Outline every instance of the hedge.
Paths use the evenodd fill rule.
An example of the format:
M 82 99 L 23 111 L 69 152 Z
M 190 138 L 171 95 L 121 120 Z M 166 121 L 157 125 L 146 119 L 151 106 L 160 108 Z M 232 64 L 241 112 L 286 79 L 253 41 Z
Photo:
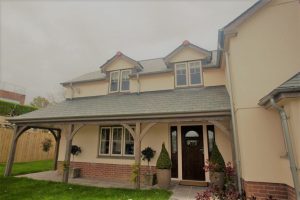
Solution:
M 3 116 L 15 116 L 27 113 L 33 111 L 38 109 L 36 108 L 31 106 L 23 105 L 18 104 L 1 100 L 0 101 L 0 115 Z

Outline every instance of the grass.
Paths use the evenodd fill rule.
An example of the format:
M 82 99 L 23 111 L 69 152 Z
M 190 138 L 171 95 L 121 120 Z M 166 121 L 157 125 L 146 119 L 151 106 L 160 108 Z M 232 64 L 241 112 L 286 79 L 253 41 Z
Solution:
M 171 194 L 169 191 L 161 190 L 137 190 L 127 189 L 105 188 L 101 188 L 85 186 L 68 184 L 47 181 L 43 181 L 33 180 L 25 178 L 5 177 L 0 178 L 0 199 L 11 200 L 30 200 L 34 199 L 41 200 L 73 200 L 77 199 L 84 200 L 98 200 L 102 199 L 109 200 L 164 200 L 168 200 Z
M 103 199 L 108 200 L 166 200 L 170 198 L 171 192 L 164 190 L 138 190 L 126 189 L 106 188 L 102 188 L 61 183 L 57 182 L 34 180 L 26 178 L 6 177 L 0 177 L 0 199 L 11 200 L 64 200 L 99 200 Z M 52 166 L 52 161 L 33 161 L 35 162 L 21 163 L 15 163 L 13 167 L 13 175 L 17 175 L 36 172 L 50 170 Z M 2 176 L 6 165 L 5 164 L 0 164 L 0 170 Z
M 31 173 L 43 171 L 47 171 L 52 169 L 53 160 L 43 160 L 42 161 L 38 161 L 19 163 L 15 163 L 13 164 L 12 175 L 18 175 Z M 4 173 L 5 167 L 5 163 L 0 163 L 0 175 L 1 177 Z

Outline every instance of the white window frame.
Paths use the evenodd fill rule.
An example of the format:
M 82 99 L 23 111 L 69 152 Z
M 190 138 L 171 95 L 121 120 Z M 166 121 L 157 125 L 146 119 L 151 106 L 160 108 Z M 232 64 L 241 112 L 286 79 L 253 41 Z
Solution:
M 188 67 L 188 64 L 186 63 L 176 63 L 175 66 L 175 86 L 178 87 L 184 87 L 188 86 L 189 81 L 188 80 L 189 73 L 187 65 Z M 186 84 L 184 85 L 177 85 L 177 66 L 179 65 L 183 65 L 181 64 L 185 64 L 186 74 Z
M 126 157 L 134 157 L 135 153 L 135 152 L 134 150 L 133 154 L 128 154 L 124 153 L 127 151 L 125 151 L 126 143 L 126 138 L 125 134 L 127 129 L 125 127 L 123 130 L 124 137 L 123 144 L 123 153 L 124 151 L 123 156 Z M 133 139 L 133 144 L 135 148 L 134 138 Z M 128 132 L 130 135 L 131 136 L 133 137 L 129 131 Z
M 202 65 L 201 61 L 191 61 L 189 62 L 185 62 L 175 63 L 174 72 L 175 70 L 175 87 L 178 88 L 186 87 L 191 86 L 199 86 L 203 85 L 203 76 Z M 200 64 L 200 78 L 201 82 L 198 84 L 193 84 L 191 83 L 190 68 L 190 63 L 196 63 L 194 62 L 199 62 Z M 186 72 L 186 85 L 177 85 L 177 66 L 182 64 L 185 64 Z
M 114 93 L 119 92 L 120 88 L 120 70 L 116 70 L 118 71 L 111 71 L 110 74 L 109 88 L 109 92 L 112 93 Z M 111 87 L 112 75 L 114 73 L 118 73 L 118 79 L 117 90 L 115 91 L 111 91 Z
M 99 156 L 116 157 L 134 157 L 135 153 L 134 151 L 132 155 L 130 154 L 125 154 L 125 128 L 121 126 L 102 126 L 104 127 L 100 127 L 99 137 L 98 154 Z M 121 154 L 113 154 L 113 129 L 122 129 L 121 136 L 122 134 L 121 145 Z M 109 129 L 110 133 L 109 131 L 109 150 L 108 154 L 105 154 L 101 153 L 101 149 L 102 137 L 101 138 L 102 133 L 102 129 Z M 132 136 L 130 132 L 128 130 L 128 133 Z M 133 143 L 135 147 L 134 139 L 133 142 Z
M 122 156 L 123 154 L 123 142 L 124 138 L 123 140 L 124 136 L 123 138 L 124 134 L 123 127 L 122 127 L 114 126 L 116 127 L 111 127 L 111 133 L 110 148 L 110 152 L 111 154 L 109 155 L 114 156 Z M 114 137 L 113 130 L 115 129 L 121 129 L 121 142 L 120 140 L 121 148 L 121 153 L 119 154 L 114 154 L 113 151 L 113 140 L 114 142 L 113 137 Z
M 100 136 L 99 141 L 99 145 L 98 154 L 104 156 L 110 156 L 111 154 L 111 143 L 112 131 L 111 127 L 101 127 L 100 129 L 99 138 Z M 105 154 L 101 153 L 102 137 L 102 129 L 108 129 L 110 130 L 109 137 L 109 150 L 108 154 Z
M 188 62 L 188 72 L 189 82 L 189 86 L 196 86 L 203 85 L 203 79 L 202 70 L 202 66 L 201 61 L 191 61 L 193 62 Z M 191 81 L 190 66 L 191 63 L 199 63 L 200 71 L 200 83 L 196 84 L 192 84 Z
M 123 72 L 129 72 L 130 75 L 131 71 L 132 70 L 121 70 L 120 75 L 120 90 L 121 92 L 125 92 L 130 91 L 130 79 L 128 79 L 129 81 L 129 86 L 128 90 L 122 90 L 122 86 L 123 82 L 122 84 L 123 80 Z

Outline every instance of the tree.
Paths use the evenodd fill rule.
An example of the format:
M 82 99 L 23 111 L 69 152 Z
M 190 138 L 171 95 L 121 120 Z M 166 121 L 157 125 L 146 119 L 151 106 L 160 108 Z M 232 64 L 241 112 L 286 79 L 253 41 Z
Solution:
M 30 105 L 35 107 L 38 108 L 43 108 L 49 105 L 49 100 L 46 99 L 46 98 L 39 96 L 37 97 L 35 97 L 30 104 Z

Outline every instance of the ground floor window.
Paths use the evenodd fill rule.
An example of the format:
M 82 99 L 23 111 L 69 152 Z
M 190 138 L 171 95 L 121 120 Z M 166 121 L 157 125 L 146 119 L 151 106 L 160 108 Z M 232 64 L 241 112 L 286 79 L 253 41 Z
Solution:
M 134 140 L 132 136 L 128 130 L 122 127 L 117 126 L 114 126 L 110 127 L 100 127 L 99 142 L 99 155 L 114 156 L 133 156 L 134 154 Z

